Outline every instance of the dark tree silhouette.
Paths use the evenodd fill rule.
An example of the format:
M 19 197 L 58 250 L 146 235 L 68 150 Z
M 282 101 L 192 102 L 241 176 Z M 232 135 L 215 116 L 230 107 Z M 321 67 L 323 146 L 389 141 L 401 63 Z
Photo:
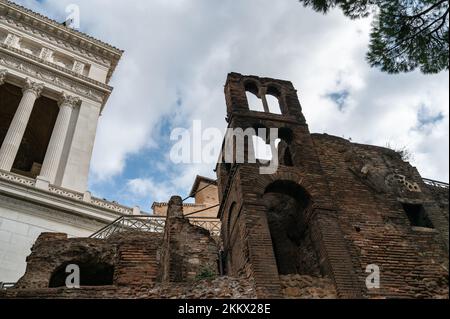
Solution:
M 324 13 L 335 7 L 342 9 L 343 13 L 350 18 L 354 19 L 366 17 L 372 13 L 375 15 L 367 59 L 371 66 L 378 67 L 383 71 L 390 73 L 409 72 L 418 68 L 424 73 L 435 73 L 449 69 L 449 0 L 299 0 L 305 7 L 311 7 L 316 11 Z

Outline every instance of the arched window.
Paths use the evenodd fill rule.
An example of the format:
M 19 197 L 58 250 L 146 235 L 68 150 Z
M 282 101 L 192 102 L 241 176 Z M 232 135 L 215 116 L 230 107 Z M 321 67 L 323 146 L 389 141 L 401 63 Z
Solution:
M 66 273 L 66 269 L 69 264 L 77 265 L 80 269 L 80 286 L 106 286 L 113 285 L 114 269 L 112 265 L 106 263 L 82 262 L 84 263 L 71 262 L 69 263 L 65 263 L 54 271 L 50 279 L 49 288 L 66 287 L 66 279 L 71 273 Z
M 267 94 L 266 96 L 266 100 L 268 104 L 269 111 L 270 113 L 277 114 L 281 115 L 282 114 L 278 98 L 272 95 Z
M 278 89 L 270 85 L 267 89 L 266 99 L 268 106 L 269 112 L 274 114 L 278 114 L 281 115 L 282 113 L 281 109 L 280 100 L 279 99 L 281 94 L 280 93 Z
M 262 100 L 258 97 L 258 89 L 257 85 L 253 82 L 248 82 L 245 86 L 246 95 L 248 104 L 249 110 L 253 111 L 264 112 L 264 108 Z
M 287 128 L 280 128 L 278 132 L 279 140 L 280 141 L 277 147 L 279 163 L 280 165 L 289 166 L 294 166 L 293 158 L 292 157 L 291 146 L 290 146 L 293 139 L 293 134 L 291 129 Z
M 274 252 L 278 268 L 279 274 L 285 275 L 290 274 L 297 274 L 315 276 L 320 276 L 320 268 L 317 256 L 311 237 L 305 214 L 311 203 L 310 197 L 302 187 L 291 181 L 280 180 L 274 182 L 267 187 L 263 198 L 263 202 L 267 210 L 267 218 Z

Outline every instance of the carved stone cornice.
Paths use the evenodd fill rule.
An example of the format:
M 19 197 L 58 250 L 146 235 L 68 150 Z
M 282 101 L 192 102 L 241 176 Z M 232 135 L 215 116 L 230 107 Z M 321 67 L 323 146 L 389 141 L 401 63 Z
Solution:
M 90 78 L 81 74 L 75 72 L 66 68 L 60 66 L 56 64 L 23 51 L 0 43 L 0 48 L 4 49 L 23 56 L 27 58 L 50 67 L 59 71 L 64 72 L 71 76 L 76 77 L 85 82 L 88 82 L 94 85 L 106 89 L 104 90 L 112 91 L 112 87 L 108 85 Z
M 83 33 L 67 27 L 56 21 L 48 18 L 24 7 L 6 0 L 0 0 L 0 19 L 6 20 L 9 24 L 14 23 L 15 27 L 34 36 L 38 36 L 60 47 L 62 46 L 69 50 L 74 51 L 92 60 L 94 58 L 98 63 L 109 64 L 110 68 L 108 79 L 109 80 L 123 53 L 123 51 L 115 47 L 103 42 Z
M 17 29 L 29 36 L 36 37 L 44 41 L 48 41 L 53 45 L 60 48 L 74 52 L 86 58 L 91 61 L 99 64 L 105 67 L 110 67 L 111 63 L 106 59 L 100 55 L 93 54 L 84 50 L 83 49 L 71 46 L 62 41 L 45 34 L 41 32 L 36 32 L 35 28 L 24 24 L 19 22 L 8 16 L 2 16 L 0 13 L 0 25 L 3 24 L 15 29 Z M 12 45 L 9 43 L 4 43 L 10 46 Z M 14 38 L 9 38 L 11 42 Z
M 1 69 L 0 70 L 0 84 L 1 86 L 4 82 L 7 74 L 8 73 L 7 70 Z
M 56 86 L 65 91 L 68 91 L 87 98 L 94 101 L 104 104 L 109 96 L 110 92 L 103 92 L 98 89 L 93 88 L 66 77 L 63 75 L 59 75 L 53 71 L 47 69 L 36 64 L 26 62 L 22 59 L 10 55 L 0 51 L 0 66 L 4 66 L 20 72 L 24 74 Z
M 26 78 L 25 81 L 24 85 L 22 89 L 23 93 L 32 91 L 30 92 L 34 93 L 38 98 L 41 94 L 43 89 L 44 89 L 44 83 L 34 82 L 28 78 Z
M 79 106 L 81 102 L 81 100 L 79 97 L 75 96 L 69 95 L 65 92 L 63 92 L 60 96 L 59 101 L 58 99 L 58 104 L 60 107 L 64 105 L 72 108 L 75 108 Z

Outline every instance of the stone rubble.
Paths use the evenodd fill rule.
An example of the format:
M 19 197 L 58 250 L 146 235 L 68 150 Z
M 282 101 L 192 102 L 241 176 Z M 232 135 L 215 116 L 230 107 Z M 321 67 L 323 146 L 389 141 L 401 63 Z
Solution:
M 280 276 L 280 280 L 284 297 L 288 299 L 336 299 L 337 295 L 336 290 L 332 281 L 326 278 L 308 276 L 306 275 L 290 275 Z

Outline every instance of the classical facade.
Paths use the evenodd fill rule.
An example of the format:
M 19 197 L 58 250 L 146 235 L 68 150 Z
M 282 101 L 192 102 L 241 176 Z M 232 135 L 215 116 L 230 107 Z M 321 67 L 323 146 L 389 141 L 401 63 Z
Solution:
M 87 189 L 87 180 L 98 120 L 113 89 L 108 84 L 123 52 L 118 49 L 8 1 L 0 0 L 0 244 L 0 282 L 15 282 L 25 273 L 25 258 L 29 255 L 31 246 L 40 233 L 49 231 L 64 232 L 72 236 L 87 236 L 121 216 L 141 213 L 138 208 L 131 208 L 91 196 Z

